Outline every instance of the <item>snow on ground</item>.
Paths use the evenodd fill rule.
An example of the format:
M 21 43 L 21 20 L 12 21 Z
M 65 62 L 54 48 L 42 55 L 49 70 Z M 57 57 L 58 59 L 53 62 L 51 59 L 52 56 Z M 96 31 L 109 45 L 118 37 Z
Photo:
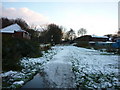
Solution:
M 22 85 L 24 82 L 25 81 L 17 81 L 12 84 L 18 84 Z
M 3 86 L 3 88 L 18 88 L 22 86 L 23 84 L 31 79 L 32 79 L 32 78 L 37 72 L 41 72 L 43 68 L 45 63 L 47 62 L 56 54 L 57 50 L 58 49 L 51 49 L 53 50 L 48 50 L 47 54 L 46 52 L 43 52 L 43 56 L 38 58 L 25 58 L 21 59 L 21 64 L 24 68 L 20 71 L 19 72 L 17 71 L 11 71 L 13 70 L 6 72 L 2 73 L 1 72 L 0 77 L 2 77 L 2 82 L 6 83 L 8 85 Z M 23 81 L 22 83 L 21 85 L 21 81 Z
M 84 49 L 86 48 L 69 47 L 72 48 L 69 50 L 71 50 L 70 52 L 71 56 L 69 57 L 72 61 L 73 65 L 73 70 L 75 74 L 76 80 L 76 84 L 78 87 L 95 88 L 102 88 L 113 87 L 113 86 L 117 87 L 119 86 L 120 88 L 120 82 L 118 80 L 119 76 L 118 78 L 118 69 L 119 71 L 118 62 L 118 56 L 116 55 L 110 55 L 108 54 L 107 56 L 107 52 L 106 55 L 101 55 L 104 54 L 105 54 L 105 53 L 100 52 L 96 50 Z M 117 80 L 114 80 L 115 79 Z
M 118 77 L 118 56 L 116 55 L 110 55 L 106 53 L 106 55 L 101 55 L 105 53 L 103 53 L 96 50 L 94 50 L 82 48 L 77 47 L 73 46 L 57 46 L 53 48 L 60 50 L 59 51 L 55 56 L 46 64 L 44 70 L 47 74 L 47 76 L 46 78 L 52 83 L 49 83 L 52 87 L 60 87 L 64 88 L 69 87 L 75 87 L 75 83 L 78 87 L 95 88 L 102 88 L 111 87 L 115 85 L 119 86 Z M 115 79 L 116 79 L 116 81 L 112 80 Z M 51 85 L 56 85 L 54 86 Z M 75 82 L 76 80 L 76 84 Z
M 13 87 L 18 84 L 21 85 L 25 82 L 26 82 L 26 78 L 28 78 L 27 81 L 31 75 L 35 74 L 35 72 L 41 72 L 41 69 L 45 74 L 46 83 L 51 89 L 51 87 L 58 88 L 70 88 L 77 87 L 96 88 L 120 87 L 120 82 L 118 79 L 118 68 L 119 70 L 118 63 L 118 55 L 110 55 L 110 53 L 102 52 L 101 52 L 97 50 L 88 49 L 72 46 L 61 46 L 57 45 L 59 46 L 54 46 L 50 51 L 49 49 L 47 53 L 43 53 L 43 56 L 39 58 L 23 58 L 21 61 L 21 65 L 25 67 L 24 68 L 21 72 L 10 71 L 2 74 L 0 74 L 2 77 L 11 76 L 11 77 L 9 80 L 10 84 L 11 82 L 11 87 Z

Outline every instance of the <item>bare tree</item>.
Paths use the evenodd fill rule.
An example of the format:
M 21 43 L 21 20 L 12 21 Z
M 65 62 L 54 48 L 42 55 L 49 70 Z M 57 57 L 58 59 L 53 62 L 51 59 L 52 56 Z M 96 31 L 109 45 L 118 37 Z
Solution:
M 87 33 L 86 29 L 82 28 L 78 30 L 78 36 L 82 35 L 80 36 L 82 36 L 86 34 Z
M 75 31 L 73 29 L 69 29 L 71 30 L 67 32 L 67 37 L 69 40 L 73 40 L 74 39 L 76 35 L 75 36 Z

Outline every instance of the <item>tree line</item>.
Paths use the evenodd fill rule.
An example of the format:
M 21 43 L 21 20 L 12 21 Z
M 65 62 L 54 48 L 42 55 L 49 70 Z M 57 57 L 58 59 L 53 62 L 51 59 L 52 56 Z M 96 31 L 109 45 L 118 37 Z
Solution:
M 31 37 L 31 40 L 34 41 L 41 43 L 51 43 L 52 45 L 54 44 L 58 44 L 62 42 L 62 40 L 66 41 L 70 41 L 76 38 L 78 34 L 78 36 L 86 35 L 85 34 L 87 33 L 86 29 L 82 28 L 78 30 L 77 34 L 76 36 L 75 29 L 74 31 L 71 27 L 69 31 L 65 31 L 67 30 L 62 26 L 61 26 L 54 24 L 54 23 L 43 26 L 40 26 L 41 30 L 37 30 L 36 26 L 32 27 L 29 26 L 26 22 L 26 21 L 20 18 L 14 19 L 10 19 L 3 17 L 1 18 L 0 18 L 2 21 L 2 27 L 0 28 L 4 28 L 10 25 L 17 23 L 19 26 L 20 24 L 20 27 L 30 33 Z

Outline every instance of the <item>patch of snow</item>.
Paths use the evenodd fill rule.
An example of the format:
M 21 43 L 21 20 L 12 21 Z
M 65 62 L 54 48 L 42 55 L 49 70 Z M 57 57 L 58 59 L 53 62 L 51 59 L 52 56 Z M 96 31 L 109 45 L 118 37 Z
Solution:
M 24 81 L 17 81 L 12 84 L 17 84 L 21 85 L 24 84 Z
M 0 74 L 0 76 L 4 77 L 12 75 L 18 73 L 15 71 L 11 71 L 13 70 Z

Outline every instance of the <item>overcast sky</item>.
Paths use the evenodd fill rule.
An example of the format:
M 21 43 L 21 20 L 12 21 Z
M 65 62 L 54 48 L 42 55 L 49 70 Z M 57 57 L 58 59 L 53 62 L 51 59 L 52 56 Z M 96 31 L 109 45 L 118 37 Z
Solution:
M 2 4 L 2 16 L 10 18 L 22 18 L 26 21 L 31 25 L 33 24 L 38 25 L 53 23 L 64 26 L 68 31 L 71 28 L 76 31 L 81 28 L 85 28 L 88 32 L 88 34 L 103 35 L 107 34 L 116 33 L 118 29 L 118 2 L 110 2 L 106 1 L 106 2 L 101 1 L 97 2 L 13 2 L 6 2 L 9 0 L 5 0 Z

